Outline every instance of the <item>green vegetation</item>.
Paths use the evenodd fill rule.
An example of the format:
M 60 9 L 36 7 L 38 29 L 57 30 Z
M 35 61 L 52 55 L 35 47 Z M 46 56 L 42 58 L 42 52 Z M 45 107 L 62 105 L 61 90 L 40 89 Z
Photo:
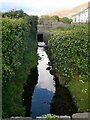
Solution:
M 90 82 L 86 82 L 81 80 L 73 80 L 69 82 L 68 87 L 72 94 L 74 99 L 75 99 L 76 103 L 77 103 L 78 111 L 79 112 L 83 112 L 90 111 L 90 102 L 88 97 L 90 97 L 88 95 L 90 94 L 88 93 L 89 89 L 88 86 L 90 86 Z
M 2 45 L 3 43 L 2 52 L 3 57 L 2 66 L 3 87 L 2 102 L 3 116 L 4 118 L 14 116 L 24 116 L 25 110 L 24 112 L 24 108 L 22 104 L 22 97 L 23 89 L 23 85 L 27 79 L 27 78 L 30 73 L 31 69 L 35 67 L 37 64 L 37 55 L 36 51 L 37 47 L 36 37 L 37 31 L 37 16 L 29 16 L 24 14 L 23 11 L 12 11 L 3 14 L 5 14 L 4 18 L 2 18 Z M 18 12 L 18 17 L 16 17 L 17 15 Z M 9 15 L 11 16 L 8 16 Z
M 54 31 L 51 31 L 52 33 L 48 42 L 49 46 L 51 46 L 51 53 L 53 53 L 52 56 L 53 61 L 55 70 L 57 70 L 60 74 L 68 79 L 70 79 L 76 75 L 77 75 L 81 78 L 86 81 L 87 80 L 89 80 L 89 67 L 88 60 L 89 54 L 87 49 L 88 41 L 88 30 L 86 26 L 80 26 L 82 27 L 77 26 L 79 27 L 72 27 L 72 31 L 71 28 L 67 30 L 63 30 L 59 29 L 58 30 L 53 32 Z
M 64 23 L 71 24 L 72 20 L 72 19 L 67 18 L 69 17 L 62 17 L 64 18 L 60 18 L 59 21 Z
M 52 21 L 60 22 L 59 21 L 59 16 L 51 16 L 50 19 Z
M 43 15 L 39 17 L 38 22 L 40 24 L 44 24 L 44 23 L 49 21 L 50 20 L 50 16 L 46 15 Z
M 68 17 L 59 18 L 59 16 L 51 16 L 47 15 L 43 15 L 39 17 L 39 24 L 47 24 L 45 23 L 50 24 L 53 22 L 62 22 L 66 24 L 71 24 L 72 20 L 73 19 L 69 19 Z
M 90 76 L 89 70 L 90 68 L 88 60 L 89 55 L 88 44 L 88 29 L 87 25 L 83 25 L 79 26 L 72 26 L 67 28 L 63 27 L 56 28 L 48 30 L 50 31 L 50 37 L 48 42 L 49 48 L 51 52 L 51 59 L 53 62 L 53 68 L 55 73 L 57 74 L 61 81 L 62 77 L 66 86 L 67 85 L 72 94 L 75 98 L 76 103 L 78 107 L 78 110 L 79 112 L 90 111 L 90 108 L 87 107 L 89 106 L 88 99 L 88 87 Z
M 2 13 L 2 17 L 5 18 L 5 17 L 14 18 L 23 18 L 29 15 L 27 15 L 27 14 L 22 11 L 24 10 L 13 10 L 15 9 L 12 10 L 8 12 Z
M 45 114 L 47 115 L 42 115 L 46 118 L 48 119 L 46 120 L 57 120 L 57 116 L 53 114 Z

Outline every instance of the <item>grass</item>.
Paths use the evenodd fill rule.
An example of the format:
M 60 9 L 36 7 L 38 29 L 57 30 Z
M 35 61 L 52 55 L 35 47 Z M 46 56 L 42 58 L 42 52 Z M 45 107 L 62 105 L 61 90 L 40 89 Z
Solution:
M 82 24 L 80 25 L 73 25 L 65 27 L 66 26 L 61 26 L 54 28 L 49 28 L 48 31 L 52 34 L 57 34 L 58 35 L 59 34 L 60 36 L 60 33 L 64 33 L 64 34 L 69 33 L 71 33 L 73 31 L 77 31 L 78 29 L 78 31 L 82 29 L 82 28 L 86 28 L 86 26 L 88 30 L 88 24 Z M 67 33 L 65 33 L 65 32 L 66 32 Z
M 78 112 L 86 112 L 90 111 L 90 106 L 89 108 L 90 103 L 89 96 L 89 90 L 90 82 L 84 82 L 81 80 L 72 80 L 68 83 L 68 87 L 72 94 L 74 99 L 75 99 L 76 104 L 78 108 Z

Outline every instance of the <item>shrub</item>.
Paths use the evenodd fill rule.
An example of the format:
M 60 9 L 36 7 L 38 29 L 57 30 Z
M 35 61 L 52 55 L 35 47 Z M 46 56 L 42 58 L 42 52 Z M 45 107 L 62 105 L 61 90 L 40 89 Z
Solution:
M 72 21 L 72 19 L 70 19 L 67 17 L 62 17 L 64 18 L 60 18 L 59 21 L 61 22 L 70 24 Z
M 3 102 L 2 100 L 3 117 L 20 116 L 24 116 L 25 110 L 24 112 L 24 107 L 23 107 L 21 98 L 22 98 L 23 87 L 24 83 L 27 79 L 27 78 L 30 73 L 31 69 L 37 65 L 37 55 L 36 51 L 37 47 L 36 37 L 37 33 L 37 17 L 35 16 L 29 16 L 27 15 L 23 18 L 16 18 L 11 19 L 11 17 L 8 17 L 2 18 L 2 45 L 3 43 L 2 52 L 2 58 L 3 56 L 2 65 L 2 71 L 3 87 L 2 96 Z
M 51 36 L 50 34 L 49 44 L 51 47 L 51 53 L 54 65 L 54 69 L 55 69 L 63 76 L 68 79 L 73 79 L 71 78 L 77 74 L 78 75 L 80 79 L 87 80 L 89 80 L 90 75 L 89 74 L 89 66 L 88 62 L 89 52 L 87 48 L 88 46 L 88 30 L 86 25 L 84 26 L 80 26 L 72 27 L 72 30 L 71 28 L 67 30 L 63 31 L 64 30 L 57 30 L 56 32 L 52 32 Z

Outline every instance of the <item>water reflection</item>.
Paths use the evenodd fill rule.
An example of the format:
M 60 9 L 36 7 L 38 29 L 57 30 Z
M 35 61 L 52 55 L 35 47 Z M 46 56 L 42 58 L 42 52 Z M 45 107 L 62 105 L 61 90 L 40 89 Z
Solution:
M 44 47 L 38 47 L 38 51 L 39 57 L 42 59 L 38 60 L 38 74 L 39 74 L 38 78 L 38 82 L 37 87 L 40 88 L 44 88 L 48 90 L 53 92 L 54 94 L 55 90 L 55 88 L 54 84 L 55 86 L 55 81 L 53 79 L 53 75 L 51 75 L 49 71 L 46 69 L 49 67 L 48 63 L 50 62 L 48 57 L 44 49 Z
M 34 117 L 49 113 L 50 113 L 50 104 L 54 94 L 55 90 L 55 81 L 53 79 L 53 75 L 51 75 L 47 69 L 49 67 L 48 63 L 50 62 L 46 53 L 44 47 L 41 46 L 45 44 L 46 43 L 39 42 L 39 46 L 41 47 L 38 47 L 38 52 L 37 50 L 40 59 L 38 61 L 38 82 L 34 90 L 34 92 L 32 98 L 32 102 L 31 111 L 32 115 L 30 116 Z
M 44 114 L 50 113 L 50 104 L 53 96 L 53 92 L 49 91 L 46 89 L 41 88 L 41 89 L 36 87 L 35 90 L 32 100 L 32 105 L 31 109 L 32 113 L 32 117 L 40 116 Z
M 34 89 L 34 88 L 37 83 L 38 77 L 38 72 L 37 67 L 31 70 L 31 74 L 29 75 L 27 80 L 25 84 L 24 85 L 24 93 L 23 91 L 22 98 L 23 104 L 25 108 L 25 116 L 27 117 L 31 116 L 30 107 L 31 109 L 31 102 Z
M 77 108 L 73 99 L 68 89 L 65 87 L 59 84 L 59 82 L 57 78 L 55 76 L 55 80 L 56 86 L 55 84 L 56 92 L 55 91 L 54 96 L 51 104 L 51 108 L 50 112 L 53 114 L 60 115 L 65 115 L 72 116 L 72 114 L 77 112 Z

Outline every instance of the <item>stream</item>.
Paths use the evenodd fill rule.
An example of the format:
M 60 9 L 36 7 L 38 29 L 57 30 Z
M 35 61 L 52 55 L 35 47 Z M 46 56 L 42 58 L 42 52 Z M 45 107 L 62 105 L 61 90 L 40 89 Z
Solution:
M 77 112 L 77 108 L 73 99 L 72 96 L 67 88 L 61 85 L 60 84 L 58 80 L 55 76 L 50 74 L 50 70 L 49 69 L 53 67 L 49 65 L 50 61 L 46 52 L 45 49 L 46 46 L 44 42 L 38 42 L 38 48 L 37 53 L 39 57 L 38 58 L 38 66 L 36 68 L 32 69 L 31 73 L 28 77 L 28 79 L 26 83 L 24 85 L 24 91 L 22 97 L 23 97 L 22 102 L 23 100 L 23 104 L 25 107 L 25 116 L 29 117 L 30 116 L 34 118 L 38 116 L 39 116 L 46 114 L 50 114 L 48 113 L 59 115 L 67 115 L 72 116 L 72 114 Z

